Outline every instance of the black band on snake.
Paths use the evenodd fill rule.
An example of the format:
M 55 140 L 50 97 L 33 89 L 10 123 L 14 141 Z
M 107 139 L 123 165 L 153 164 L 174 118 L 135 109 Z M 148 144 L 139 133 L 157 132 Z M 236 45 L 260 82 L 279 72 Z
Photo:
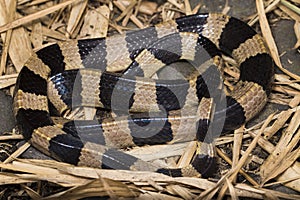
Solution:
M 212 122 L 217 121 L 224 115 L 224 125 L 218 128 L 220 132 L 231 131 L 253 118 L 265 105 L 270 92 L 273 75 L 273 62 L 261 37 L 250 27 L 237 19 L 221 14 L 197 14 L 162 23 L 152 27 L 106 38 L 79 40 L 72 40 L 51 45 L 40 50 L 30 57 L 19 74 L 14 95 L 14 111 L 19 129 L 26 139 L 43 152 L 59 160 L 76 165 L 103 168 L 155 171 L 172 176 L 211 176 L 215 171 L 215 156 L 212 143 L 212 137 L 208 136 L 207 132 Z M 197 139 L 198 149 L 192 161 L 188 166 L 180 168 L 163 168 L 152 165 L 116 149 L 125 147 L 178 142 Z M 224 97 L 226 105 L 223 109 L 213 106 L 220 96 L 214 95 L 214 91 L 219 91 L 222 84 L 218 76 L 212 77 L 220 68 L 220 52 L 231 56 L 238 63 L 240 70 L 240 78 L 234 89 Z M 93 106 L 116 111 L 125 109 L 128 115 L 117 115 L 89 121 L 77 121 L 71 120 L 59 125 L 51 118 L 49 108 L 52 104 L 60 114 L 69 113 L 72 107 L 83 106 Z M 178 60 L 186 60 L 196 67 L 195 72 L 186 76 L 181 80 L 163 80 L 150 78 L 161 68 Z M 205 62 L 205 71 L 201 68 Z

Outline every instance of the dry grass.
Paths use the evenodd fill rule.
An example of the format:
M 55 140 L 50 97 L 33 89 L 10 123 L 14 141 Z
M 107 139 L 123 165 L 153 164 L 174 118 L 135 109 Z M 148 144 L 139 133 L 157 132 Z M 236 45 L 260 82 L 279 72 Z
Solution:
M 76 199 L 92 196 L 102 196 L 147 199 L 210 199 L 214 197 L 221 200 L 227 195 L 234 199 L 241 197 L 248 197 L 254 199 L 300 199 L 300 196 L 269 189 L 273 186 L 281 184 L 300 193 L 300 165 L 299 161 L 300 151 L 299 145 L 300 131 L 300 93 L 299 76 L 288 71 L 281 64 L 276 45 L 265 14 L 271 12 L 278 18 L 289 18 L 295 21 L 295 34 L 298 39 L 295 48 L 299 47 L 300 41 L 300 27 L 299 0 L 274 0 L 268 1 L 256 0 L 257 14 L 249 17 L 248 24 L 253 25 L 259 21 L 262 34 L 266 40 L 278 68 L 284 73 L 276 74 L 273 90 L 269 102 L 288 106 L 288 109 L 269 114 L 268 118 L 248 128 L 243 127 L 235 131 L 235 133 L 218 138 L 216 142 L 218 155 L 229 167 L 222 169 L 220 179 L 182 178 L 174 178 L 155 173 L 112 170 L 106 170 L 73 166 L 55 161 L 28 159 L 18 159 L 19 155 L 30 146 L 26 143 L 5 161 L 0 163 L 0 185 L 9 187 L 12 183 L 16 188 L 15 196 L 27 196 L 33 199 Z M 32 52 L 54 42 L 73 38 L 104 37 L 109 33 L 116 31 L 120 33 L 131 28 L 128 22 L 132 22 L 137 27 L 142 28 L 148 26 L 150 21 L 154 21 L 158 19 L 167 20 L 186 14 L 196 13 L 201 5 L 191 8 L 188 0 L 183 1 L 171 0 L 159 6 L 155 2 L 119 0 L 114 1 L 102 0 L 91 3 L 81 0 L 56 1 L 42 0 L 29 0 L 11 1 L 0 1 L 0 31 L 3 45 L 1 58 L 0 73 L 0 88 L 12 91 L 19 71 Z M 171 145 L 169 153 L 163 153 L 164 145 L 152 147 L 135 148 L 128 153 L 149 160 L 181 155 L 187 149 L 178 163 L 171 159 L 177 166 L 184 165 L 193 152 L 194 143 L 190 142 L 186 149 L 186 144 Z M 0 136 L 0 141 L 4 142 L 12 139 L 21 139 L 20 135 L 13 134 L 9 136 Z M 235 79 L 239 76 L 234 69 L 229 68 L 224 71 Z M 257 155 L 254 149 L 262 149 L 266 152 L 266 156 Z M 232 158 L 228 157 L 226 148 L 230 148 L 233 154 Z M 4 195 L 7 189 L 3 186 L 0 195 Z M 94 113 L 93 109 L 86 109 L 85 113 Z M 253 171 L 250 166 L 254 163 L 258 166 Z M 230 7 L 225 7 L 224 12 L 228 11 Z M 240 174 L 244 178 L 237 178 Z

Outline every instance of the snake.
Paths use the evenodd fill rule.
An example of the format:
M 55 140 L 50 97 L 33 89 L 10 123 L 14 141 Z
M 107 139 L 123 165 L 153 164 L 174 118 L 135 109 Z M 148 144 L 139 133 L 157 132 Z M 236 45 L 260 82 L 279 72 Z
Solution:
M 234 130 L 254 117 L 264 108 L 271 90 L 273 75 L 273 62 L 263 38 L 255 30 L 239 19 L 220 13 L 205 13 L 186 16 L 163 22 L 146 28 L 113 35 L 105 38 L 98 38 L 61 41 L 38 50 L 25 63 L 18 76 L 14 93 L 13 104 L 18 129 L 31 144 L 42 152 L 56 159 L 73 165 L 125 170 L 136 170 L 156 172 L 175 177 L 182 176 L 211 177 L 216 171 L 216 157 L 212 138 L 208 133 L 214 121 L 224 121 L 212 130 L 224 133 Z M 137 146 L 160 144 L 169 144 L 187 140 L 196 140 L 197 149 L 190 163 L 182 167 L 174 167 L 158 166 L 135 157 L 119 149 Z M 222 55 L 227 55 L 234 59 L 239 67 L 240 73 L 239 79 L 232 90 L 224 95 L 214 95 L 214 91 L 219 91 L 222 80 L 217 72 L 222 71 Z M 196 68 L 193 72 L 180 79 L 166 80 L 152 77 L 156 72 L 168 65 L 183 60 L 189 62 Z M 112 111 L 106 116 L 91 120 L 79 120 L 63 118 L 78 106 L 93 106 Z M 225 101 L 225 106 L 218 107 L 216 102 L 221 100 Z

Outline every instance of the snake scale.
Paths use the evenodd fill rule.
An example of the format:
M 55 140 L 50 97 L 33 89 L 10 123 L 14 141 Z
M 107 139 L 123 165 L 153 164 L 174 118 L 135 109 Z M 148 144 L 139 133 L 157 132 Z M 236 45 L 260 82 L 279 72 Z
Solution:
M 26 139 L 41 151 L 59 160 L 76 165 L 106 168 L 154 171 L 172 176 L 194 176 L 209 177 L 215 172 L 215 156 L 211 140 L 206 135 L 213 118 L 218 121 L 221 114 L 225 115 L 223 126 L 217 128 L 222 132 L 233 130 L 254 117 L 265 105 L 270 92 L 273 75 L 273 62 L 261 36 L 243 22 L 235 18 L 217 13 L 209 13 L 186 16 L 143 29 L 105 38 L 63 41 L 41 49 L 29 58 L 19 74 L 14 95 L 14 111 L 19 129 Z M 158 167 L 116 149 L 147 144 L 159 144 L 196 139 L 198 147 L 193 159 L 189 165 L 181 168 Z M 221 53 L 231 56 L 238 63 L 240 70 L 240 77 L 234 89 L 225 96 L 225 108 L 216 108 L 213 115 L 213 99 L 209 92 L 211 72 L 217 71 Z M 71 120 L 64 123 L 56 123 L 50 116 L 50 107 L 54 107 L 61 114 L 69 113 L 72 107 L 84 105 L 119 110 L 125 108 L 128 115 L 111 115 L 105 118 L 87 121 Z M 206 72 L 197 67 L 197 73 L 181 80 L 168 80 L 152 79 L 151 76 L 164 66 L 180 60 L 186 60 L 201 67 L 203 63 L 209 63 Z M 206 54 L 210 57 L 201 62 L 196 59 Z M 196 111 L 188 111 L 193 106 Z

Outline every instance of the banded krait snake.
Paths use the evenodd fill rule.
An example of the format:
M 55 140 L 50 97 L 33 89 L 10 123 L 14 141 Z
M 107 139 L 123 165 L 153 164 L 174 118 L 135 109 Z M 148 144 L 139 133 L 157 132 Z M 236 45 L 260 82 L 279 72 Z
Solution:
M 30 57 L 19 74 L 14 95 L 14 111 L 19 129 L 26 139 L 40 150 L 58 159 L 71 164 L 107 168 L 155 171 L 173 176 L 209 176 L 214 172 L 215 158 L 210 140 L 204 140 L 207 131 L 211 120 L 212 101 L 207 89 L 209 85 L 199 73 L 184 80 L 156 80 L 148 78 L 159 69 L 165 65 L 183 59 L 201 65 L 195 59 L 206 51 L 212 59 L 205 60 L 210 64 L 209 70 L 214 71 L 219 62 L 219 50 L 224 53 L 233 57 L 239 65 L 240 71 L 240 78 L 232 92 L 226 96 L 227 106 L 223 109 L 216 109 L 213 115 L 216 121 L 221 114 L 226 114 L 224 127 L 218 127 L 222 133 L 235 129 L 255 116 L 265 106 L 270 91 L 273 74 L 273 62 L 270 56 L 262 38 L 250 27 L 237 19 L 221 14 L 197 14 L 162 23 L 155 26 L 107 38 L 79 40 L 72 40 L 51 45 L 40 50 Z M 158 168 L 111 147 L 123 148 L 127 146 L 173 142 L 184 138 L 197 139 L 198 149 L 191 164 L 180 169 Z M 129 116 L 111 117 L 90 121 L 69 121 L 64 124 L 55 124 L 50 115 L 49 107 L 52 103 L 61 114 L 69 112 L 71 106 L 86 105 L 93 105 L 117 109 L 126 108 L 137 113 L 131 112 Z M 186 117 L 180 117 L 184 111 L 179 109 L 192 104 L 196 105 L 196 111 Z M 139 113 L 143 111 L 157 111 L 161 108 L 166 111 L 164 116 L 155 114 Z M 124 75 L 115 72 L 123 71 L 130 66 Z M 89 70 L 74 70 L 78 68 L 92 68 Z M 75 81 L 77 86 L 73 87 Z

